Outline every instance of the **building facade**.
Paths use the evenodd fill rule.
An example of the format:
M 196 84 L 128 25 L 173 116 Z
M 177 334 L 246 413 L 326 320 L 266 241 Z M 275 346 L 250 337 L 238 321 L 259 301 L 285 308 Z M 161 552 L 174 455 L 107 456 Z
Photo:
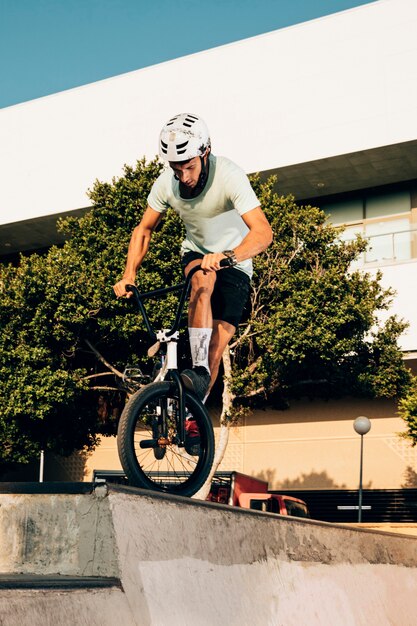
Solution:
M 200 114 L 211 128 L 214 154 L 225 154 L 250 173 L 276 174 L 278 192 L 295 194 L 297 201 L 322 206 L 333 223 L 346 225 L 345 238 L 360 232 L 370 239 L 370 248 L 358 262 L 367 272 L 383 271 L 382 284 L 397 291 L 391 311 L 411 322 L 400 342 L 405 357 L 412 367 L 417 356 L 417 295 L 413 288 L 417 267 L 417 4 L 412 0 L 381 0 L 353 9 L 1 110 L 0 115 L 0 166 L 2 174 L 0 189 L 0 254 L 4 260 L 16 252 L 40 249 L 60 240 L 55 227 L 57 216 L 89 210 L 86 192 L 96 179 L 107 180 L 122 173 L 122 166 L 144 156 L 152 159 L 157 151 L 157 136 L 162 123 L 175 113 L 186 110 Z M 372 487 L 391 488 L 412 485 L 417 468 L 417 454 L 408 442 L 397 436 L 404 427 L 392 402 L 365 403 L 347 399 L 325 403 L 301 401 L 285 412 L 254 414 L 233 432 L 223 467 L 268 477 L 275 488 L 301 484 L 319 488 L 357 486 L 359 439 L 353 429 L 353 420 L 363 413 L 372 419 L 372 430 L 366 437 L 367 452 L 364 481 Z M 79 455 L 71 461 L 88 478 L 94 468 L 119 468 L 114 440 L 105 438 L 93 456 Z

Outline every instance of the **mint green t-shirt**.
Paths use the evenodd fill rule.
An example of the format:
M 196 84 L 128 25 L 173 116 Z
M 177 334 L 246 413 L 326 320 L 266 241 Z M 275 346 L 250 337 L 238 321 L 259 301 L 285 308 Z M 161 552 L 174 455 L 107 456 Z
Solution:
M 186 226 L 186 237 L 182 244 L 182 254 L 190 250 L 204 254 L 233 249 L 238 246 L 249 231 L 241 216 L 259 206 L 259 202 L 244 171 L 234 163 L 225 157 L 216 157 L 210 154 L 209 159 L 209 175 L 205 188 L 196 198 L 182 199 L 179 190 L 179 181 L 175 179 L 171 169 L 165 170 L 155 181 L 148 198 L 148 205 L 157 212 L 164 213 L 170 206 L 180 217 Z M 239 263 L 236 267 L 252 277 L 252 261 L 249 259 Z

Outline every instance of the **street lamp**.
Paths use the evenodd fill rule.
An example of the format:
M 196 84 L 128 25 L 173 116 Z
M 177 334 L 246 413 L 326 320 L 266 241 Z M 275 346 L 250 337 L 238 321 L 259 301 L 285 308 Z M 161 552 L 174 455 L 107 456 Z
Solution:
M 44 452 L 43 448 L 40 452 L 40 461 L 39 478 L 39 482 L 43 482 L 44 478 Z
M 361 437 L 360 460 L 360 469 L 359 492 L 358 521 L 360 523 L 362 520 L 362 484 L 363 462 L 363 436 L 368 433 L 371 427 L 371 423 L 368 417 L 364 416 L 358 416 L 355 420 L 353 425 L 354 429 Z

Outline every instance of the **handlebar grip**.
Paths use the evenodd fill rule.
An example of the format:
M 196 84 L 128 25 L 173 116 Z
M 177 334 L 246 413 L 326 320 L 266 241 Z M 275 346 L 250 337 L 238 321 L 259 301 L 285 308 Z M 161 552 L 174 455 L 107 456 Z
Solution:
M 231 258 L 227 257 L 220 261 L 220 267 L 224 268 L 233 267 L 234 265 L 233 261 Z
M 131 292 L 137 301 L 140 307 L 139 301 L 140 303 L 141 295 L 136 285 L 132 284 L 127 284 L 125 287 L 126 293 Z

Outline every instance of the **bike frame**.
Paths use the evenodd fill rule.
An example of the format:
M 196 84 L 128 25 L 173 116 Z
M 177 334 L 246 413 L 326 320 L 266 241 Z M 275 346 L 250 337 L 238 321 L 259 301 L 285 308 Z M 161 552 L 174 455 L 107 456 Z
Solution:
M 192 278 L 197 271 L 201 270 L 201 265 L 195 265 L 188 273 L 184 282 L 178 284 L 170 287 L 161 288 L 144 293 L 140 293 L 138 289 L 135 285 L 126 285 L 126 291 L 133 293 L 144 321 L 146 329 L 151 339 L 155 343 L 148 351 L 148 356 L 153 356 L 158 350 L 161 343 L 166 343 L 166 358 L 160 372 L 154 382 L 164 380 L 167 374 L 175 385 L 178 391 L 178 399 L 180 422 L 178 425 L 178 433 L 181 447 L 184 443 L 185 437 L 185 394 L 184 385 L 178 372 L 177 348 L 181 318 L 186 300 L 189 294 Z M 151 324 L 143 302 L 146 299 L 158 298 L 168 293 L 181 290 L 174 321 L 171 328 L 155 331 Z M 220 268 L 226 268 L 232 266 L 229 258 L 221 259 Z
M 164 380 L 167 374 L 176 386 L 178 393 L 178 399 L 180 422 L 178 425 L 178 434 L 182 445 L 185 438 L 185 397 L 184 386 L 178 372 L 178 365 L 177 352 L 180 324 L 185 302 L 189 294 L 191 284 L 191 280 L 194 274 L 202 268 L 199 264 L 190 270 L 184 282 L 178 284 L 170 287 L 162 288 L 143 293 L 140 293 L 137 287 L 130 284 L 126 286 L 126 291 L 133 293 L 144 321 L 146 329 L 151 340 L 157 342 L 149 349 L 148 353 L 155 354 L 159 348 L 159 344 L 166 343 L 166 357 L 161 370 L 154 381 Z M 155 331 L 150 321 L 143 301 L 149 299 L 153 299 L 161 297 L 168 293 L 181 290 L 174 321 L 170 329 L 163 329 Z

